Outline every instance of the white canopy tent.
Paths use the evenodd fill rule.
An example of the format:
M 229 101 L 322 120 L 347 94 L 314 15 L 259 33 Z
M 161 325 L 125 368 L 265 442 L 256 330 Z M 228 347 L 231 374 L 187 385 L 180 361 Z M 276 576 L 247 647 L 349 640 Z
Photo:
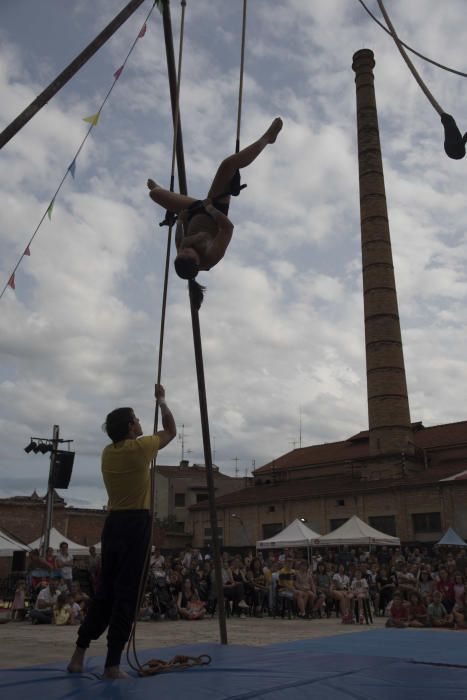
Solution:
M 354 515 L 337 529 L 319 538 L 319 546 L 328 546 L 351 545 L 359 546 L 368 545 L 383 545 L 396 546 L 400 545 L 400 539 L 386 534 L 379 531 L 367 524 L 355 515 Z
M 49 546 L 53 548 L 57 553 L 61 542 L 66 542 L 68 545 L 69 553 L 73 555 L 83 555 L 88 554 L 89 549 L 88 546 L 77 544 L 66 537 L 55 528 L 50 529 Z M 43 535 L 28 545 L 30 549 L 40 549 L 43 541 Z
M 290 525 L 273 537 L 263 540 L 257 541 L 256 546 L 257 549 L 276 549 L 287 547 L 310 547 L 318 541 L 319 541 L 320 535 L 309 528 L 299 519 L 295 519 Z
M 14 551 L 28 551 L 31 549 L 27 546 L 17 541 L 12 537 L 0 530 L 0 557 L 8 557 L 13 556 Z
M 452 546 L 459 547 L 457 546 L 467 547 L 467 544 L 450 526 L 441 539 L 437 542 L 437 546 Z

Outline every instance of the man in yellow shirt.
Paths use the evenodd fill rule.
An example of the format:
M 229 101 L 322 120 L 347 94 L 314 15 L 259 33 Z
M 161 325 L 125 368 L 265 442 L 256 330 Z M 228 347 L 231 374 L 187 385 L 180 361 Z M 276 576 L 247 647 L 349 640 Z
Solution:
M 112 679 L 129 677 L 120 668 L 120 658 L 130 634 L 135 612 L 140 581 L 144 571 L 145 560 L 151 533 L 150 500 L 150 463 L 160 449 L 166 446 L 176 435 L 175 421 L 165 401 L 165 391 L 161 385 L 156 385 L 155 392 L 161 411 L 163 429 L 154 435 L 142 437 L 141 425 L 132 408 L 117 408 L 106 417 L 105 429 L 113 443 L 104 448 L 102 455 L 102 473 L 108 496 L 108 514 L 102 534 L 102 567 L 96 593 L 90 604 L 86 617 L 79 629 L 76 647 L 67 669 L 72 673 L 83 673 L 84 657 L 91 640 L 98 639 L 108 626 L 107 642 L 108 650 L 105 663 L 104 678 Z

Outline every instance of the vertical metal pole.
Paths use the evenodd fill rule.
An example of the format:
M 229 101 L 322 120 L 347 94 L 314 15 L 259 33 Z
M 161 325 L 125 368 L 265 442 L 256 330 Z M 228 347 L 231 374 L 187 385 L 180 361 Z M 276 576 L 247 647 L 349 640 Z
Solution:
M 50 538 L 50 532 L 53 525 L 53 509 L 54 489 L 52 481 L 56 450 L 57 450 L 59 442 L 59 425 L 53 425 L 52 451 L 50 457 L 50 463 L 48 485 L 46 508 L 45 530 L 43 540 L 42 551 L 41 553 L 44 557 L 49 546 Z
M 207 406 L 204 376 L 201 337 L 198 312 L 192 300 L 191 290 L 190 299 L 195 357 L 197 373 L 204 453 L 209 501 L 215 575 L 218 605 L 218 614 L 221 643 L 227 644 L 227 634 L 220 551 L 217 533 L 217 515 L 214 501 L 215 497 Z M 177 80 L 169 1 L 164 0 L 162 12 L 172 112 L 174 123 L 178 113 L 177 138 L 177 167 L 180 193 L 187 194 L 187 185 L 179 107 L 177 107 Z
M 212 461 L 206 393 L 199 316 L 192 294 L 192 288 L 189 284 L 190 294 L 190 302 L 196 367 L 201 420 L 202 434 L 207 483 L 209 498 L 209 507 L 213 554 L 214 558 L 217 600 L 221 643 L 227 644 L 227 635 L 221 564 L 221 556 L 218 535 L 218 529 Z

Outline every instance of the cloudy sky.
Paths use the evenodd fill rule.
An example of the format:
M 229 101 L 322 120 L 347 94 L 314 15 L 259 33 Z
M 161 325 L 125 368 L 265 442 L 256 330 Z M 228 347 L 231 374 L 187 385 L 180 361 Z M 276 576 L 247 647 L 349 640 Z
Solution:
M 284 118 L 283 132 L 243 176 L 249 187 L 230 206 L 235 232 L 225 259 L 199 280 L 209 288 L 200 314 L 214 459 L 224 472 L 241 475 L 298 445 L 301 418 L 302 445 L 343 439 L 367 427 L 353 57 L 361 47 L 374 50 L 377 101 L 412 419 L 431 425 L 466 419 L 467 238 L 464 221 L 467 160 L 452 161 L 444 154 L 441 121 L 407 70 L 393 42 L 368 16 L 356 0 L 253 0 L 249 4 L 241 144 L 257 139 L 277 114 Z M 70 489 L 62 494 L 70 504 L 100 506 L 105 502 L 98 457 L 107 440 L 100 428 L 107 412 L 118 405 L 133 405 L 147 433 L 152 431 L 166 232 L 158 226 L 163 212 L 148 199 L 145 184 L 149 176 L 165 186 L 169 184 L 172 134 L 162 24 L 156 9 L 78 159 L 75 180 L 68 176 L 57 198 L 51 221 L 46 218 L 16 274 L 16 292 L 8 288 L 0 302 L 0 496 L 45 492 L 48 469 L 48 457 L 22 451 L 31 436 L 51 436 L 53 424 L 59 423 L 62 437 L 74 439 L 75 467 Z M 88 128 L 82 118 L 96 113 L 152 4 L 148 0 L 104 47 L 1 152 L 1 289 L 5 284 L 52 197 Z M 194 196 L 204 197 L 219 161 L 233 150 L 235 142 L 242 0 L 187 0 L 180 106 L 189 189 Z M 124 0 L 3 0 L 0 7 L 0 122 L 3 127 L 22 111 L 125 5 Z M 189 461 L 203 462 L 189 306 L 185 282 L 170 274 L 163 379 Z M 439 62 L 467 72 L 467 26 L 464 0 L 393 0 L 386 5 L 402 40 Z M 464 79 L 413 59 L 438 102 L 467 130 L 467 84 Z M 181 459 L 182 441 L 178 438 L 160 455 L 160 463 L 175 464 Z M 180 4 L 173 2 L 172 17 L 177 51 Z M 380 17 L 376 0 L 368 0 L 369 7 Z

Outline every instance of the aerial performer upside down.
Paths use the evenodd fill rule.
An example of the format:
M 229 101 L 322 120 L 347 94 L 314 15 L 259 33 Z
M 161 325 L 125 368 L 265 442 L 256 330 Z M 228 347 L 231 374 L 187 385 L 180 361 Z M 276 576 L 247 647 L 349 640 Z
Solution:
M 150 198 L 167 210 L 178 215 L 177 231 L 175 240 L 177 255 L 174 263 L 177 274 L 183 279 L 193 280 L 200 271 L 210 270 L 223 258 L 232 236 L 234 225 L 227 216 L 231 195 L 239 193 L 239 170 L 248 166 L 255 160 L 268 144 L 274 143 L 283 125 L 282 119 L 278 117 L 258 140 L 222 161 L 217 171 L 205 201 L 197 200 L 191 197 L 165 190 L 150 178 L 147 182 Z

